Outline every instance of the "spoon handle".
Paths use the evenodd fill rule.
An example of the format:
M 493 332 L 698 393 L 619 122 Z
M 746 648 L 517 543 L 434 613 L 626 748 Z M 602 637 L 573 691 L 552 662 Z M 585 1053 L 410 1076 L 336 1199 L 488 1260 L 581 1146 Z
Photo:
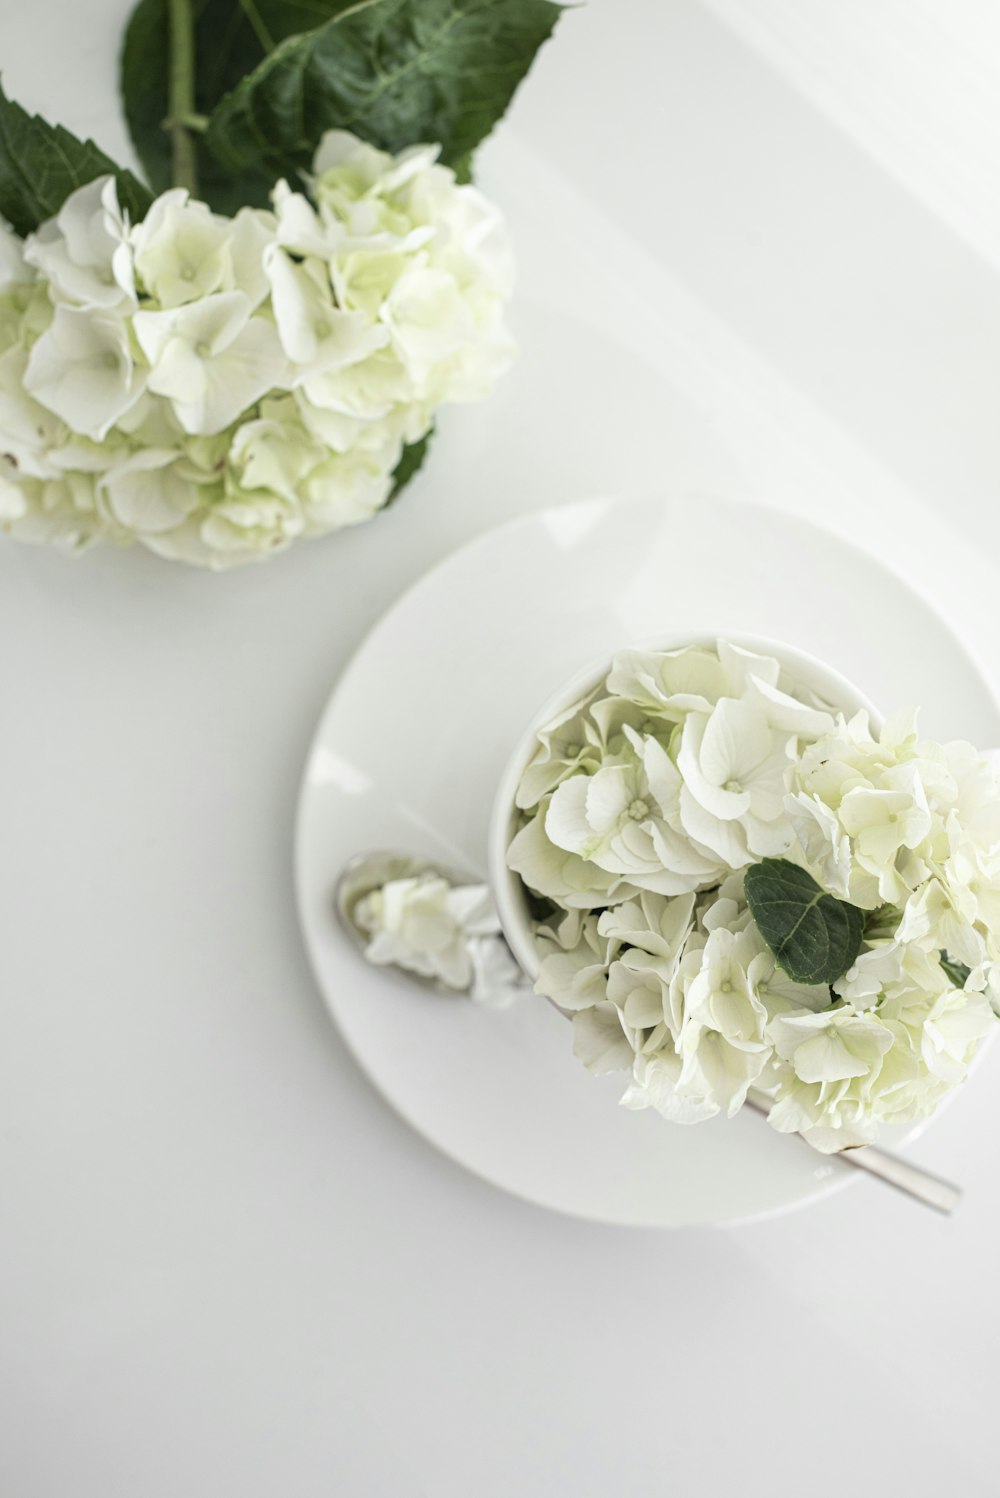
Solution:
M 927 1206 L 945 1215 L 950 1215 L 961 1201 L 962 1190 L 952 1183 L 874 1145 L 865 1145 L 861 1147 L 839 1151 L 834 1157 L 845 1164 L 864 1171 Z M 748 1106 L 765 1116 L 769 1110 L 769 1103 L 750 1094 L 746 1100 Z
M 959 1187 L 905 1160 L 871 1145 L 841 1152 L 839 1157 L 848 1164 L 863 1170 L 939 1212 L 949 1216 L 961 1201 L 962 1192 Z

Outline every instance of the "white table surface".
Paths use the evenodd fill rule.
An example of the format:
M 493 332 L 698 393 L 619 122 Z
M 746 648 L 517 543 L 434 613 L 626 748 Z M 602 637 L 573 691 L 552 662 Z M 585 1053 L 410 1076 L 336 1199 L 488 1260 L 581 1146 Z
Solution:
M 368 626 L 433 560 L 509 515 L 580 496 L 654 489 L 666 474 L 704 490 L 765 499 L 866 539 L 934 598 L 997 679 L 1000 518 L 1000 291 L 986 216 L 934 186 L 934 161 L 895 169 L 910 137 L 858 107 L 846 125 L 834 68 L 815 97 L 797 68 L 727 1 L 598 0 L 566 16 L 506 125 L 483 155 L 482 181 L 507 207 L 520 250 L 519 365 L 491 403 L 446 417 L 429 467 L 398 507 L 372 525 L 226 577 L 203 576 L 135 553 L 79 559 L 0 544 L 0 1026 L 0 1492 L 13 1498 L 599 1498 L 667 1493 L 777 1495 L 993 1493 L 1000 1063 L 996 1056 L 912 1155 L 968 1187 L 956 1220 L 940 1221 L 868 1182 L 796 1215 L 734 1229 L 670 1234 L 589 1226 L 506 1198 L 433 1153 L 377 1097 L 348 1057 L 314 989 L 297 930 L 290 879 L 293 805 L 309 735 L 333 681 Z M 41 0 L 0 16 L 6 89 L 124 154 L 112 87 L 123 0 Z M 927 100 L 942 163 L 948 146 L 949 78 L 968 96 L 962 5 L 981 56 L 987 19 L 978 0 L 939 0 L 948 35 L 930 32 Z M 876 31 L 866 34 L 866 68 L 900 66 Z

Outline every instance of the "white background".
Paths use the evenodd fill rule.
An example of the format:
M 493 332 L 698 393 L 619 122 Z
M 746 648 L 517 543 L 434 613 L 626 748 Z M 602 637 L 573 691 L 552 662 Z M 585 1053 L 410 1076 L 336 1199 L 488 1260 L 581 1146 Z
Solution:
M 290 877 L 293 805 L 310 732 L 334 679 L 370 623 L 434 559 L 508 515 L 585 495 L 654 489 L 664 476 L 798 510 L 866 541 L 930 594 L 996 678 L 1000 364 L 998 24 L 977 0 L 816 4 L 598 0 L 566 15 L 506 125 L 483 154 L 481 180 L 508 208 L 523 270 L 514 319 L 522 360 L 491 403 L 447 416 L 427 471 L 397 508 L 370 526 L 231 576 L 207 577 L 130 553 L 80 559 L 0 546 L 0 1491 L 12 1498 L 484 1498 L 708 1493 L 931 1493 L 993 1494 L 999 1200 L 997 1059 L 912 1153 L 968 1187 L 959 1217 L 945 1223 L 868 1182 L 796 1215 L 736 1229 L 668 1234 L 588 1226 L 506 1198 L 437 1156 L 387 1110 L 352 1064 L 315 993 L 296 928 Z M 5 2 L 0 26 L 5 86 L 14 97 L 125 154 L 114 98 L 114 53 L 127 6 L 119 0 Z M 864 609 L 845 579 L 845 608 Z

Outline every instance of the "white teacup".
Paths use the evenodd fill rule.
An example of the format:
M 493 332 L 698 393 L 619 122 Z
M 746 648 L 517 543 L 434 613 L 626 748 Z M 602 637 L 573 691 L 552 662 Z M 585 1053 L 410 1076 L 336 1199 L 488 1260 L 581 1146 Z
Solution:
M 701 633 L 666 636 L 627 645 L 580 671 L 542 705 L 517 740 L 501 776 L 491 814 L 488 845 L 489 877 L 505 938 L 525 973 L 534 981 L 538 976 L 539 962 L 526 890 L 519 876 L 507 867 L 507 848 L 520 822 L 514 799 L 522 774 L 536 751 L 538 732 L 594 689 L 610 671 L 612 655 L 626 649 L 674 651 L 693 646 L 715 648 L 718 636 Z M 882 726 L 882 715 L 862 692 L 843 675 L 808 652 L 765 637 L 726 634 L 722 637 L 741 648 L 777 659 L 781 666 L 780 686 L 785 690 L 800 688 L 809 690 L 849 716 L 860 709 L 867 709 L 875 732 Z

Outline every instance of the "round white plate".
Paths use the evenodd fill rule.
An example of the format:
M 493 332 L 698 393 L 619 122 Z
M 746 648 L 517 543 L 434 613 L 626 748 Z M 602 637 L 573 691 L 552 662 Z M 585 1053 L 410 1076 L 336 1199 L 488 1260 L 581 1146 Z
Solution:
M 666 1226 L 732 1221 L 802 1205 L 856 1177 L 849 1165 L 820 1157 L 796 1137 L 778 1136 L 755 1114 L 686 1128 L 617 1107 L 621 1077 L 592 1078 L 571 1055 L 569 1027 L 545 1002 L 529 996 L 501 1013 L 421 993 L 368 966 L 338 930 L 332 911 L 333 886 L 344 863 L 358 852 L 392 847 L 483 870 L 490 800 L 510 747 L 538 706 L 580 667 L 633 641 L 678 630 L 765 634 L 811 651 L 839 670 L 884 709 L 920 702 L 923 731 L 936 738 L 967 737 L 983 746 L 1000 744 L 999 707 L 974 663 L 931 606 L 878 561 L 831 534 L 780 513 L 683 494 L 568 505 L 515 521 L 463 548 L 429 573 L 377 623 L 337 685 L 320 722 L 305 770 L 297 823 L 296 892 L 308 950 L 323 995 L 357 1061 L 401 1115 L 439 1149 L 486 1180 L 546 1207 L 609 1223 Z

